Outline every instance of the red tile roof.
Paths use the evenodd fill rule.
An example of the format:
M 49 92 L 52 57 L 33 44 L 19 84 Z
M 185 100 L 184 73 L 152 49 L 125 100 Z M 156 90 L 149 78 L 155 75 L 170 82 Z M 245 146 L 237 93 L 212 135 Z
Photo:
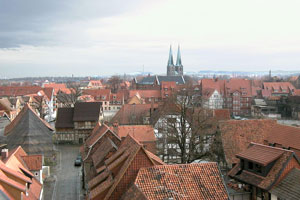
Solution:
M 13 150 L 14 151 L 9 151 L 9 155 L 7 159 L 5 159 L 5 163 L 4 164 L 1 160 L 0 163 L 0 187 L 4 188 L 4 190 L 6 186 L 1 184 L 1 180 L 8 184 L 17 189 L 20 190 L 20 196 L 22 191 L 23 193 L 23 199 L 26 200 L 35 200 L 40 198 L 41 193 L 42 189 L 42 185 L 34 176 L 29 170 L 27 164 L 32 166 L 32 163 L 28 163 L 24 162 L 24 157 L 28 156 L 24 150 L 19 145 L 19 147 Z M 13 196 L 10 192 L 12 191 L 10 190 L 6 190 L 8 196 Z M 30 184 L 30 185 L 29 189 L 26 189 L 26 184 L 24 183 Z M 25 192 L 29 193 L 27 194 L 29 195 L 25 195 Z M 12 180 L 12 177 L 16 177 L 14 178 Z M 34 156 L 30 156 L 28 157 L 32 157 Z
M 162 97 L 161 92 L 160 90 L 130 90 L 129 93 L 129 98 L 137 94 L 138 93 L 141 97 L 145 99 L 146 98 L 160 98 Z
M 145 168 L 141 168 L 135 181 L 135 186 L 139 188 L 143 194 L 147 197 L 148 200 L 165 199 L 180 199 L 221 200 L 229 199 L 229 197 L 225 186 L 219 169 L 217 163 L 202 163 L 200 164 L 192 164 L 170 165 L 166 165 L 156 166 Z
M 279 179 L 282 175 L 284 171 L 287 172 L 294 167 L 300 168 L 300 161 L 298 157 L 296 157 L 293 151 L 277 148 L 259 144 L 252 143 L 249 148 L 253 150 L 249 150 L 246 156 L 247 157 L 253 160 L 253 162 L 260 162 L 260 164 L 265 164 L 272 161 L 272 159 L 274 164 L 270 166 L 272 167 L 267 172 L 266 176 L 261 176 L 253 172 L 246 169 L 242 168 L 240 162 L 237 163 L 228 174 L 230 177 L 248 184 L 253 185 L 260 188 L 264 190 L 270 190 Z M 256 151 L 254 151 L 252 146 L 260 146 L 256 147 Z M 263 155 L 258 155 L 260 150 L 260 153 Z
M 292 90 L 293 92 L 296 88 L 289 82 L 264 82 L 263 85 L 264 89 L 267 90 L 271 91 L 273 93 L 293 93 Z M 273 91 L 276 90 L 278 91 Z
M 214 112 L 214 117 L 218 120 L 230 120 L 230 113 L 229 109 L 215 109 Z
M 143 117 L 150 116 L 151 104 L 135 104 L 137 105 L 124 104 L 121 108 L 110 121 L 112 123 L 117 122 L 121 125 L 136 124 L 143 124 Z M 154 103 L 153 107 L 155 110 L 158 106 L 159 105 L 155 104 Z
M 227 163 L 231 166 L 233 163 L 237 163 L 238 160 L 235 155 L 247 149 L 247 148 L 252 141 L 257 143 L 264 144 L 265 139 L 267 138 L 272 127 L 276 125 L 276 120 L 268 120 L 262 119 L 264 120 L 231 120 L 225 121 L 220 123 L 220 129 L 222 137 L 222 143 Z
M 110 96 L 111 92 L 111 90 L 109 89 L 86 89 L 88 90 L 83 90 L 82 94 L 85 95 L 89 95 L 93 96 L 96 101 L 109 101 Z
M 38 94 L 36 93 L 42 89 L 42 88 L 38 86 L 1 86 L 0 89 L 0 96 L 7 96 L 11 97 L 18 96 L 22 96 L 30 94 Z
M 229 80 L 208 79 L 202 79 L 201 82 L 202 92 L 203 92 L 209 89 L 215 89 L 221 94 L 224 96 L 226 96 L 235 92 L 236 91 L 240 92 L 242 96 L 246 97 L 250 97 L 252 96 L 252 92 L 251 81 L 246 79 L 241 79 L 233 78 Z
M 249 147 L 244 151 L 236 155 L 239 158 L 241 158 L 249 160 L 262 165 L 265 166 L 277 159 L 285 152 L 283 149 L 271 147 L 264 145 L 253 143 L 251 143 Z
M 88 86 L 91 87 L 103 87 L 102 82 L 99 80 L 90 80 Z
M 154 130 L 152 126 L 150 125 L 120 125 L 116 127 L 112 127 L 115 132 L 117 133 L 120 138 L 124 138 L 129 134 L 133 137 L 140 142 L 143 142 L 156 141 L 155 135 L 154 134 Z
M 279 144 L 286 148 L 290 148 L 299 150 L 300 152 L 300 128 L 296 127 L 278 124 L 276 124 L 271 128 L 270 133 L 266 139 L 268 143 L 275 144 Z
M 42 155 L 29 155 L 25 156 L 22 156 L 22 158 L 26 164 L 26 165 L 30 171 L 37 171 L 42 169 L 42 165 L 43 163 L 42 159 Z
M 89 197 L 91 199 L 108 199 L 112 198 L 119 199 L 119 198 L 123 192 L 115 192 L 116 188 L 128 189 L 131 183 L 127 181 L 135 178 L 138 169 L 134 168 L 137 163 L 132 166 L 132 163 L 137 155 L 144 155 L 143 159 L 147 159 L 147 162 L 140 160 L 142 158 L 139 158 L 139 162 L 139 166 L 142 167 L 152 166 L 156 164 L 151 158 L 147 153 L 142 153 L 145 151 L 141 144 L 135 139 L 129 135 L 122 141 L 122 142 L 118 150 L 111 156 L 105 161 L 105 165 L 101 167 L 100 166 L 101 170 L 96 170 L 100 173 L 88 183 L 89 189 L 90 190 Z M 126 175 L 127 184 L 124 186 L 125 182 L 120 182 Z M 132 168 L 129 168 L 131 165 L 135 170 L 132 170 Z M 137 154 L 140 152 L 143 154 Z M 138 160 L 134 161 L 138 163 Z M 127 170 L 131 169 L 130 171 Z

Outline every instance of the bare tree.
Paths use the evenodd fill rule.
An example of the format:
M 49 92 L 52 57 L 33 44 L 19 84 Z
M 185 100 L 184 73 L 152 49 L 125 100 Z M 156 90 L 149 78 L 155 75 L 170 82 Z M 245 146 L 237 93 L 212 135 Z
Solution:
M 65 107 L 70 107 L 74 106 L 78 99 L 82 94 L 82 92 L 80 88 L 80 85 L 75 83 L 69 83 L 68 82 L 67 87 L 69 90 L 69 92 L 63 91 L 59 91 L 56 98 L 57 98 L 57 102 L 62 104 L 64 108 Z
M 190 84 L 185 87 L 185 88 L 179 91 L 167 100 L 163 106 L 159 110 L 157 115 L 159 119 L 154 121 L 163 124 L 155 124 L 156 128 L 160 128 L 162 131 L 158 130 L 158 140 L 162 140 L 162 145 L 158 144 L 158 148 L 163 148 L 158 151 L 163 154 L 161 155 L 162 159 L 166 161 L 163 157 L 167 156 L 169 161 L 172 162 L 189 163 L 209 156 L 209 144 L 214 133 L 213 128 L 216 127 L 216 121 L 213 116 L 211 111 L 203 108 L 199 106 L 201 101 L 199 96 Z
M 47 114 L 49 114 L 48 110 L 45 109 L 46 105 L 45 101 L 45 97 L 43 96 L 35 96 L 32 98 L 34 98 L 32 103 L 32 107 L 39 113 L 40 118 L 44 119 Z
M 122 78 L 121 80 L 120 76 L 117 76 L 115 75 L 113 76 L 109 79 L 107 83 L 111 86 L 111 89 L 113 93 L 116 93 L 119 87 L 120 83 L 122 83 Z

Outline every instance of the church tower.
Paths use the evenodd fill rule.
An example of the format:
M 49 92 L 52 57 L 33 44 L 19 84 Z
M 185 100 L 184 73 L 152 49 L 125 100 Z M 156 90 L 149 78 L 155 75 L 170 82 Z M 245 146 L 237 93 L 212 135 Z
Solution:
M 170 46 L 169 57 L 167 67 L 167 76 L 182 76 L 183 74 L 183 67 L 181 59 L 180 47 L 178 44 L 178 48 L 176 64 L 175 66 L 173 60 L 172 48 L 170 44 Z
M 173 61 L 172 47 L 170 44 L 169 57 L 167 67 L 167 76 L 174 76 L 175 74 L 175 67 Z
M 176 62 L 175 69 L 177 73 L 177 75 L 178 75 L 182 76 L 183 74 L 183 67 L 181 59 L 180 46 L 178 45 L 177 59 Z

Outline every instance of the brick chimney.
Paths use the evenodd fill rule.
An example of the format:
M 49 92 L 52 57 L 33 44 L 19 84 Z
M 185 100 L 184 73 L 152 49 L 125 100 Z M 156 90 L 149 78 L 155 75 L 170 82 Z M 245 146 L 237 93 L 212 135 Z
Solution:
M 1 154 L 1 160 L 3 160 L 7 158 L 8 156 L 8 149 L 2 149 Z

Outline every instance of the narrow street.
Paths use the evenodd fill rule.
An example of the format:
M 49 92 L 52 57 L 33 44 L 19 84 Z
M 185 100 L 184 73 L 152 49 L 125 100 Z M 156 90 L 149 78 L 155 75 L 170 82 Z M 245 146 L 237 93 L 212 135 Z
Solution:
M 81 189 L 80 185 L 81 177 L 81 167 L 76 167 L 74 166 L 74 162 L 76 158 L 79 153 L 79 146 L 69 145 L 57 145 L 57 150 L 60 151 L 60 155 L 59 168 L 58 168 L 56 177 L 57 179 L 55 184 L 53 193 L 52 198 L 54 200 L 79 200 L 80 198 L 80 193 Z

